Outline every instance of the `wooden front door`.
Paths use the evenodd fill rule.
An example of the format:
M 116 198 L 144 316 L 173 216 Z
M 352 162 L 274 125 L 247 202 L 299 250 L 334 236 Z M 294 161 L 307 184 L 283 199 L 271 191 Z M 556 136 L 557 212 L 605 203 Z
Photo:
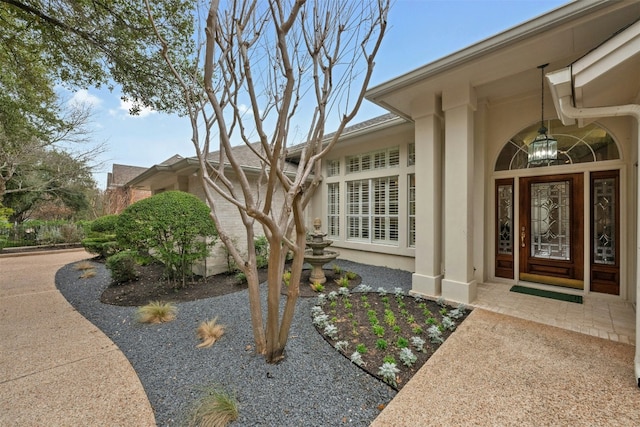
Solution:
M 568 174 L 537 177 L 520 178 L 519 186 L 520 190 L 519 211 L 520 225 L 516 237 L 520 251 L 520 259 L 519 276 L 520 280 L 584 289 L 584 263 L 583 236 L 584 232 L 583 193 L 583 174 Z

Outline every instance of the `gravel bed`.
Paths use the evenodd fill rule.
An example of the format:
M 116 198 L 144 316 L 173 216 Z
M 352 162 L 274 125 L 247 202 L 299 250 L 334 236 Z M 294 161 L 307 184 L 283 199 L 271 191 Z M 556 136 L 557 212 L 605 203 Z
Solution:
M 262 357 L 254 354 L 247 291 L 242 291 L 220 297 L 176 304 L 178 308 L 177 320 L 159 325 L 140 324 L 135 319 L 136 308 L 105 305 L 98 300 L 109 281 L 109 273 L 102 264 L 96 263 L 97 276 L 87 279 L 79 279 L 79 274 L 70 263 L 55 274 L 57 287 L 74 308 L 111 338 L 128 358 L 139 377 L 154 410 L 158 427 L 181 425 L 194 402 L 202 395 L 204 387 L 216 385 L 235 394 L 240 406 L 239 417 L 233 426 L 334 426 L 339 425 L 368 426 L 380 412 L 378 406 L 389 402 L 397 393 L 388 386 L 367 374 L 333 349 L 315 329 L 311 323 L 310 310 L 316 298 L 299 298 L 284 361 L 276 365 L 267 364 Z M 357 272 L 373 290 L 383 287 L 390 291 L 399 286 L 408 291 L 411 285 L 411 272 L 338 260 L 334 262 L 347 270 Z M 212 348 L 198 349 L 195 331 L 200 322 L 215 317 L 226 326 L 225 335 Z M 262 290 L 264 308 L 267 287 L 263 283 Z

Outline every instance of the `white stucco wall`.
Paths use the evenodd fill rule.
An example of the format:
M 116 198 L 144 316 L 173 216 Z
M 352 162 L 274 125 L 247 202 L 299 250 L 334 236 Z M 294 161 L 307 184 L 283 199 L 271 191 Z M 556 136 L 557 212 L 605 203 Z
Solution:
M 240 252 L 246 253 L 248 244 L 246 234 L 246 228 L 242 222 L 237 208 L 232 204 L 228 202 L 221 197 L 217 195 L 216 208 L 216 212 L 220 221 L 224 228 L 225 232 L 233 238 Z M 213 249 L 211 254 L 204 263 L 199 265 L 194 269 L 196 274 L 203 275 L 210 275 L 222 273 L 228 271 L 226 249 L 220 240 Z M 206 201 L 200 178 L 196 176 L 190 176 L 188 186 L 188 191 L 193 194 Z M 282 191 L 277 191 L 274 197 L 273 202 L 274 206 L 281 207 L 284 201 L 284 196 Z M 255 221 L 253 226 L 254 232 L 256 238 L 264 234 L 262 226 L 259 222 Z M 257 182 L 257 176 L 253 175 L 249 175 L 250 183 L 255 186 Z M 234 177 L 229 174 L 228 177 L 234 184 L 239 185 Z

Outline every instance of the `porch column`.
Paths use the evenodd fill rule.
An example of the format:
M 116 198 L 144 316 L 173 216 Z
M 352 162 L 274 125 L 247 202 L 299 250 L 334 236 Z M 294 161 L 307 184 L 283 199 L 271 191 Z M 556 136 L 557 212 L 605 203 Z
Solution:
M 634 374 L 639 388 L 640 386 L 640 312 L 638 309 L 638 304 L 640 296 L 640 174 L 639 172 L 637 177 L 636 202 L 636 257 L 635 280 L 636 291 L 635 294 L 636 313 L 635 338 Z M 639 154 L 640 152 L 640 111 L 635 117 L 635 128 L 636 146 Z
M 442 295 L 445 299 L 470 304 L 476 297 L 476 282 L 474 278 L 473 253 L 473 237 L 474 139 L 474 112 L 476 108 L 475 90 L 469 86 L 461 85 L 443 92 L 443 108 L 445 115 L 445 147 L 444 202 L 445 209 L 444 232 L 444 257 L 445 269 L 442 284 Z M 475 214 L 481 215 L 482 211 Z
M 415 151 L 416 163 L 415 172 L 416 194 L 416 231 L 415 254 L 415 272 L 412 276 L 412 293 L 439 297 L 441 293 L 442 267 L 441 263 L 442 239 L 442 139 L 442 129 L 441 100 L 434 93 L 412 103 L 412 114 L 415 125 Z

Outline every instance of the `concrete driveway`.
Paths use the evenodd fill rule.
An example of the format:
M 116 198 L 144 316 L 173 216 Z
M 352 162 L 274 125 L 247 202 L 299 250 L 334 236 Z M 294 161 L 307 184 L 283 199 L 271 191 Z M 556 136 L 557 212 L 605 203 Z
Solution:
M 98 329 L 73 309 L 56 289 L 54 281 L 56 271 L 64 265 L 92 257 L 82 249 L 10 255 L 0 255 L 0 426 L 155 426 L 154 414 L 139 379 L 129 362 L 115 344 Z

